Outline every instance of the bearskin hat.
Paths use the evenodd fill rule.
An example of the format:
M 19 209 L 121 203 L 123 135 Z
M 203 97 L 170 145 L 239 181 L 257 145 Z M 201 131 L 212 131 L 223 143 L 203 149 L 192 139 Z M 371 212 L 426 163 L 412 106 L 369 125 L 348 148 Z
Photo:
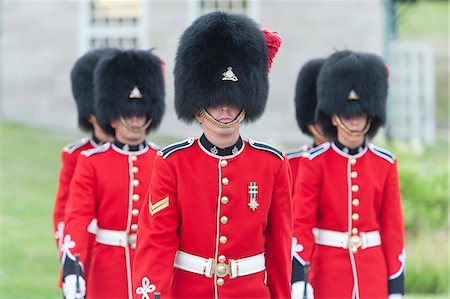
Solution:
M 332 138 L 336 137 L 337 131 L 331 122 L 332 115 L 336 114 L 345 118 L 366 114 L 371 120 L 371 126 L 367 133 L 368 138 L 372 138 L 383 124 L 384 125 L 386 118 L 386 101 L 388 93 L 388 71 L 385 63 L 380 57 L 374 54 L 366 53 L 360 53 L 346 50 L 334 53 L 327 59 L 321 69 L 317 83 L 317 94 L 318 100 L 316 113 L 316 118 L 321 126 L 325 134 Z
M 142 50 L 129 50 L 125 51 L 121 51 L 110 57 L 103 59 L 96 68 L 94 76 L 95 92 L 95 106 L 98 123 L 108 133 L 114 134 L 114 131 L 109 122 L 120 117 L 135 116 L 146 116 L 152 120 L 151 124 L 147 129 L 147 133 L 152 130 L 158 128 L 165 110 L 164 96 L 165 96 L 163 75 L 162 70 L 162 60 L 150 51 Z
M 94 71 L 99 61 L 104 58 L 114 54 L 118 50 L 107 48 L 105 49 L 100 49 L 89 51 L 78 59 L 72 69 L 70 74 L 72 93 L 75 100 L 78 112 L 78 125 L 82 130 L 91 131 L 93 130 L 93 126 L 89 121 L 90 116 L 94 114 L 94 90 L 93 83 Z
M 314 59 L 307 62 L 301 69 L 299 73 L 296 85 L 295 96 L 296 119 L 299 127 L 303 133 L 308 135 L 313 136 L 312 132 L 308 129 L 308 125 L 316 123 L 314 116 L 317 102 L 316 87 L 317 78 L 320 70 L 325 60 L 326 59 Z
M 255 22 L 246 16 L 219 12 L 213 12 L 200 17 L 191 25 L 182 34 L 177 52 L 174 73 L 175 97 L 175 108 L 179 119 L 189 122 L 195 120 L 195 114 L 203 109 L 224 103 L 233 104 L 245 110 L 246 114 L 244 121 L 252 121 L 261 116 L 266 106 L 269 85 L 268 80 L 268 65 L 269 61 L 268 50 L 264 34 Z

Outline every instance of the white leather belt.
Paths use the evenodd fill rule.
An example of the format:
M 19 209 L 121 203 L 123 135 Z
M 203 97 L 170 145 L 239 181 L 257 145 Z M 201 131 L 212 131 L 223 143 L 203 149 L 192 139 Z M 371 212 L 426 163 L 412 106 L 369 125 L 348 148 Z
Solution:
M 379 231 L 362 232 L 357 235 L 349 236 L 349 234 L 345 232 L 341 232 L 329 230 L 314 228 L 313 233 L 315 237 L 315 244 L 323 245 L 347 249 L 350 247 L 355 253 L 359 248 L 363 249 L 377 246 L 381 245 L 381 239 Z
M 209 259 L 197 256 L 178 250 L 175 257 L 174 266 L 175 268 L 206 276 L 206 277 L 211 278 L 215 273 L 217 277 L 224 277 L 228 275 L 232 278 L 253 274 L 265 270 L 265 260 L 264 253 L 249 257 L 233 260 L 235 259 L 228 259 L 228 265 L 220 261 L 217 265 L 214 259 L 210 258 Z
M 128 245 L 130 245 L 134 247 L 136 243 L 136 234 L 129 234 L 124 231 L 120 231 L 110 230 L 98 228 L 96 236 L 96 241 L 99 243 L 107 245 L 114 246 L 128 247 Z
M 92 234 L 96 234 L 98 230 L 97 220 L 95 217 L 90 223 L 87 228 L 87 231 Z

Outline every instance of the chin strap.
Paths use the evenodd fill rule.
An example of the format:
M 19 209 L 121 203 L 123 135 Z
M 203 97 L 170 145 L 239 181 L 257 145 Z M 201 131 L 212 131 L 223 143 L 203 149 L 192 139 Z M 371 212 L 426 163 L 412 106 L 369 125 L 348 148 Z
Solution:
M 135 133 L 139 133 L 146 130 L 150 125 L 152 123 L 152 119 L 150 119 L 142 126 L 138 128 L 134 128 L 130 126 L 122 116 L 120 118 L 121 123 L 130 131 Z
M 327 142 L 328 140 L 329 139 L 320 132 L 319 131 L 314 124 L 310 124 L 309 123 L 308 128 L 313 135 L 317 144 L 321 144 Z
M 371 124 L 371 119 L 369 118 L 363 130 L 359 131 L 353 131 L 349 129 L 344 125 L 339 116 L 336 115 L 336 118 L 337 126 L 343 130 L 343 132 L 349 136 L 354 137 L 358 137 L 366 134 L 370 128 Z
M 204 109 L 200 110 L 200 115 L 217 127 L 222 128 L 230 128 L 240 124 L 241 122 L 245 117 L 245 110 L 243 109 L 236 118 L 232 121 L 227 123 L 223 123 L 213 117 Z

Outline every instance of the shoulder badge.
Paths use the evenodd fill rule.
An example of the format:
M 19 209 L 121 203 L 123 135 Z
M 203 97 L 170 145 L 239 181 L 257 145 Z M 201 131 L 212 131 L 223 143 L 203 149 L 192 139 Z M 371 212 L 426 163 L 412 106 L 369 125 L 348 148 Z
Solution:
M 369 144 L 368 147 L 374 154 L 386 160 L 392 164 L 394 164 L 395 157 L 394 156 L 391 152 L 387 150 L 377 146 L 373 144 Z
M 309 149 L 309 146 L 307 145 L 305 145 L 299 148 L 287 151 L 285 153 L 288 159 L 291 159 L 296 158 L 302 156 L 303 153 Z
M 63 148 L 63 151 L 68 153 L 71 154 L 76 150 L 85 145 L 89 142 L 90 139 L 88 138 L 83 138 L 79 140 L 71 143 L 67 145 Z
M 274 147 L 268 144 L 260 142 L 258 142 L 252 139 L 249 139 L 248 142 L 253 148 L 266 151 L 276 155 L 277 156 L 282 160 L 284 160 L 284 157 L 282 152 Z
M 312 148 L 302 154 L 302 157 L 307 158 L 310 160 L 311 160 L 315 158 L 325 152 L 330 148 L 330 143 L 328 142 L 326 142 L 322 144 Z
M 185 140 L 180 142 L 169 145 L 163 148 L 157 152 L 157 155 L 161 156 L 165 159 L 171 154 L 179 150 L 184 149 L 190 147 L 194 143 L 195 139 L 193 138 L 189 138 Z
M 105 152 L 110 148 L 111 144 L 109 142 L 95 148 L 90 149 L 82 152 L 81 154 L 87 157 L 89 157 L 95 154 L 96 154 L 100 153 Z

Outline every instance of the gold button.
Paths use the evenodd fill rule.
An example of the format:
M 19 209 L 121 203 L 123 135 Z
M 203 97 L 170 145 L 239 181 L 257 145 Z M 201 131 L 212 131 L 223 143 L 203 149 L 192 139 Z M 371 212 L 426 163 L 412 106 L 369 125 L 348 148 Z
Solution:
M 134 184 L 132 185 L 136 187 L 139 186 L 139 181 L 140 180 L 134 179 L 132 184 Z
M 131 212 L 131 213 L 133 216 L 137 216 L 139 214 L 139 210 L 137 209 L 133 209 Z
M 224 255 L 220 255 L 218 258 L 218 259 L 220 263 L 224 263 L 226 261 L 226 257 Z
M 228 185 L 229 183 L 229 179 L 227 178 L 223 178 L 222 181 L 223 185 Z
M 352 219 L 356 221 L 357 220 L 358 220 L 360 216 L 359 215 L 358 213 L 354 213 L 353 215 L 352 213 Z
M 230 201 L 229 200 L 227 196 L 223 196 L 221 199 L 222 204 L 226 204 Z
M 354 192 L 358 192 L 359 190 L 359 186 L 357 185 L 352 185 L 351 190 Z
M 222 216 L 220 219 L 221 223 L 223 224 L 227 224 L 228 220 L 228 217 L 226 216 Z
M 132 168 L 132 172 L 135 173 L 136 173 L 140 170 L 139 169 L 137 166 L 133 166 Z
M 352 171 L 351 174 L 351 178 L 353 178 L 353 179 L 357 178 L 358 174 L 358 172 L 356 171 Z
M 355 160 L 357 159 L 352 158 L 350 161 L 351 165 L 355 165 L 357 161 Z
M 137 248 L 136 247 L 136 243 L 132 243 L 131 245 L 130 243 L 130 248 L 133 249 Z
M 219 239 L 220 243 L 222 244 L 226 244 L 227 242 L 227 237 L 225 236 L 221 236 Z
M 358 234 L 359 231 L 358 228 L 354 227 L 356 228 L 352 228 L 352 234 L 356 234 L 354 235 Z
M 226 167 L 228 164 L 227 160 L 222 160 L 221 159 L 220 164 L 222 167 Z
M 138 201 L 140 199 L 140 195 L 138 194 L 133 194 L 132 198 L 134 201 Z
M 137 231 L 138 227 L 138 224 L 132 224 L 131 227 L 132 232 L 133 231 Z
M 131 160 L 134 161 L 138 160 L 137 159 L 137 156 L 133 156 L 135 155 L 131 156 Z
M 358 201 L 360 200 L 356 198 L 352 200 L 352 204 L 355 206 L 359 206 L 360 201 Z
M 219 286 L 223 286 L 224 284 L 224 279 L 220 278 L 218 279 L 217 280 L 217 285 Z

